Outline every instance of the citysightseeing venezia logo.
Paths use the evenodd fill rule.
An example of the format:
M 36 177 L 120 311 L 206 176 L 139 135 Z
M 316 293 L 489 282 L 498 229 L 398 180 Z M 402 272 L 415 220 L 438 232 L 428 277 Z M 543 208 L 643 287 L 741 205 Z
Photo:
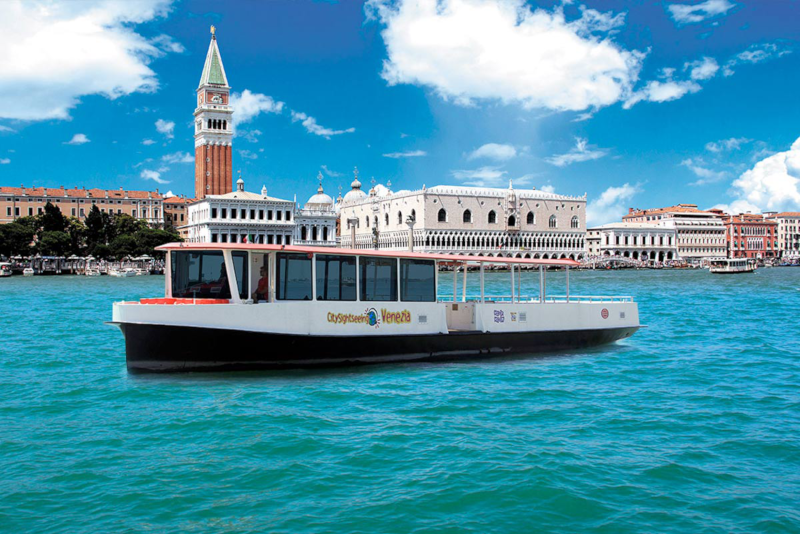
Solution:
M 340 313 L 329 312 L 326 320 L 330 323 L 343 325 L 354 324 L 363 324 L 370 327 L 378 328 L 381 323 L 390 324 L 407 324 L 411 323 L 411 316 L 410 311 L 406 310 L 396 312 L 385 309 L 381 309 L 380 313 L 374 308 L 369 308 L 362 314 Z

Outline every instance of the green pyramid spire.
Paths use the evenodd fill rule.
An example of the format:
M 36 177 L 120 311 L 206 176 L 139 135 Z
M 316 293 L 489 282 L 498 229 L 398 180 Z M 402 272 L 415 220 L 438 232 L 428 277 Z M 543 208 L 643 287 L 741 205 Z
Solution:
M 199 85 L 202 86 L 208 84 L 228 86 L 227 80 L 217 44 L 216 38 L 213 32 L 212 26 L 212 37 Z

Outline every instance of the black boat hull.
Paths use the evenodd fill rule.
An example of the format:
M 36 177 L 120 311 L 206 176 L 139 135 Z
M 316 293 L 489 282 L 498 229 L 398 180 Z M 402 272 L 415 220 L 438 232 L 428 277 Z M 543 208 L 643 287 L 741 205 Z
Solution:
M 436 334 L 392 336 L 324 336 L 292 335 L 246 331 L 151 324 L 118 323 L 125 337 L 127 368 L 135 372 L 161 372 L 247 370 L 341 366 L 414 361 L 448 361 L 515 354 L 550 352 L 601 345 L 630 337 L 639 327 L 560 331 L 505 333 L 459 332 Z

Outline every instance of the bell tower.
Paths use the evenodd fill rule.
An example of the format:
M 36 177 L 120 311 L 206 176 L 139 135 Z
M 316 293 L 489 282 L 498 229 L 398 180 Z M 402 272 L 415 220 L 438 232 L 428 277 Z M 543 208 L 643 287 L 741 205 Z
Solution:
M 229 103 L 230 90 L 215 36 L 215 27 L 211 25 L 211 40 L 199 85 L 197 89 L 197 106 L 194 112 L 195 137 L 195 198 L 201 199 L 208 195 L 219 195 L 233 191 L 232 174 L 232 145 L 233 128 L 232 119 L 233 109 Z

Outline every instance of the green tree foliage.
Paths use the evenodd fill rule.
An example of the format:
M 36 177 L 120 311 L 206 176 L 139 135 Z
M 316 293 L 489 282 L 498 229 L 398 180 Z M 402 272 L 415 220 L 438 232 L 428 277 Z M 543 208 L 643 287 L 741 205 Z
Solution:
M 0 226 L 0 254 L 9 257 L 17 255 L 26 256 L 31 255 L 31 242 L 33 241 L 35 233 L 30 227 L 25 224 L 20 224 L 18 221 Z
M 175 233 L 166 230 L 145 228 L 138 231 L 135 235 L 137 246 L 137 253 L 161 257 L 164 253 L 153 250 L 157 247 L 164 244 L 177 241 Z
M 136 256 L 138 249 L 136 239 L 133 235 L 119 235 L 109 245 L 112 255 L 117 259 L 121 259 L 128 256 Z
M 100 259 L 107 259 L 111 257 L 112 253 L 111 249 L 108 245 L 100 244 L 95 246 L 92 254 L 95 258 Z
M 63 215 L 59 207 L 55 206 L 48 201 L 45 206 L 44 211 L 40 217 L 39 226 L 43 232 L 64 232 L 67 227 L 67 219 Z
M 107 233 L 107 229 L 109 226 L 109 216 L 98 209 L 97 205 L 93 205 L 88 214 L 85 220 L 86 231 L 85 240 L 87 249 L 91 254 L 97 246 L 101 244 L 107 244 L 109 240 Z
M 68 255 L 70 249 L 71 243 L 70 237 L 68 233 L 63 231 L 43 231 L 38 241 L 37 246 L 38 252 L 43 256 L 64 256 Z

